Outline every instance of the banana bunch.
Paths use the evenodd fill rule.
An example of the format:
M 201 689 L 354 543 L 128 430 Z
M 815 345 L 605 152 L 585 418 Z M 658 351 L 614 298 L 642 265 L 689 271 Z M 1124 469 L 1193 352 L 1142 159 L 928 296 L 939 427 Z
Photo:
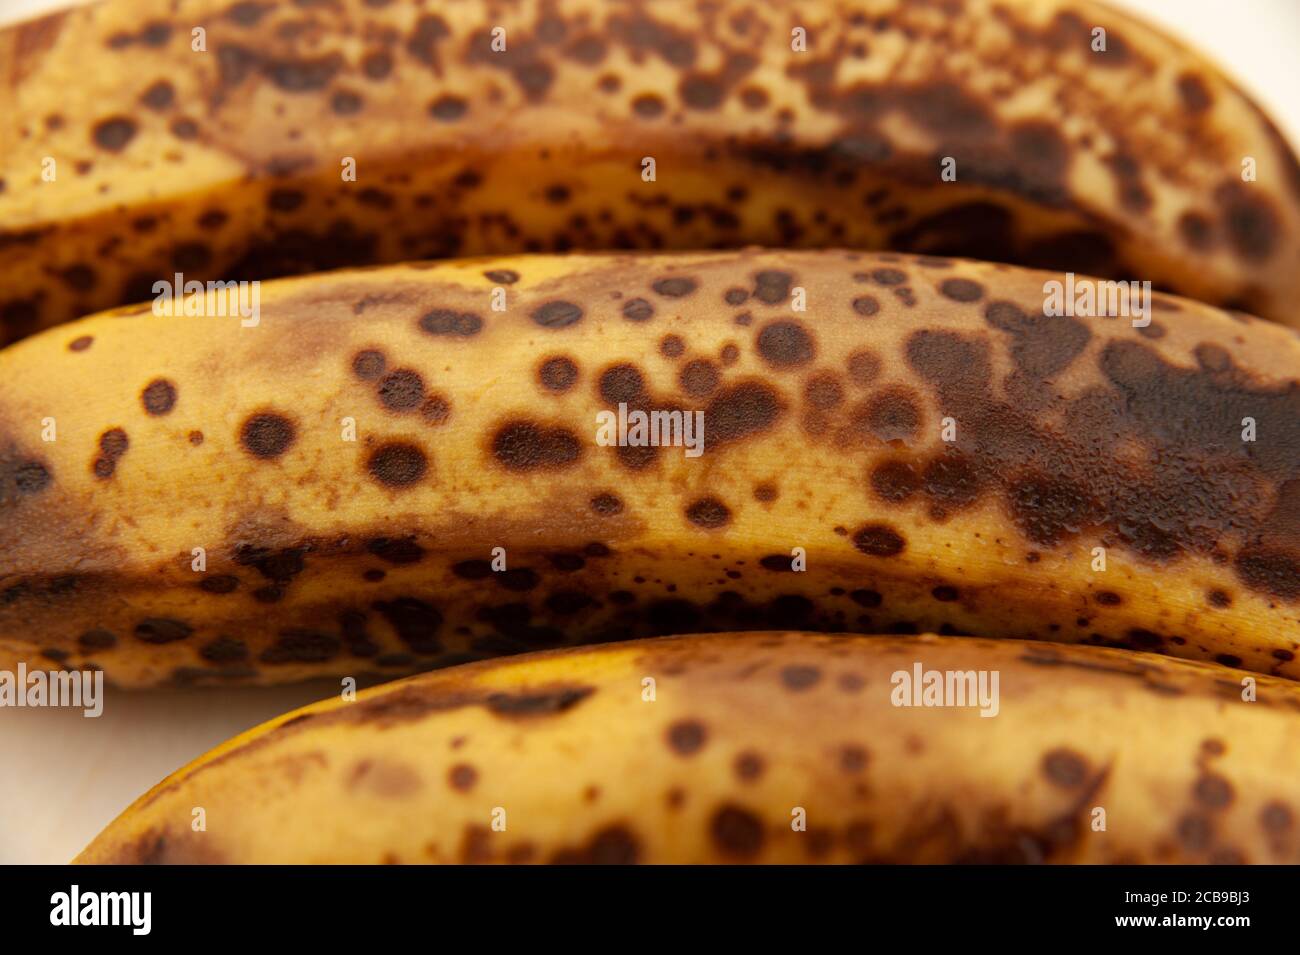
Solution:
M 946 632 L 1127 646 L 1294 676 L 1300 636 L 1300 338 L 1290 329 L 1159 296 L 1146 319 L 1044 317 L 1042 288 L 1060 276 L 973 262 L 889 254 L 749 251 L 645 256 L 541 256 L 343 271 L 263 285 L 257 325 L 218 314 L 217 292 L 196 303 L 205 314 L 158 316 L 147 306 L 50 330 L 1 352 L 0 650 L 12 657 L 100 667 L 117 684 L 280 682 L 363 671 L 394 674 L 510 652 L 617 637 L 770 627 L 891 633 Z
M 310 863 L 1089 862 L 1296 862 L 1300 782 L 1276 769 L 1300 763 L 1300 740 L 1294 730 L 1300 685 L 1259 676 L 1253 697 L 1220 667 L 1104 649 L 954 638 L 834 637 L 803 633 L 750 633 L 644 641 L 475 664 L 386 684 L 356 697 L 314 704 L 249 731 L 183 768 L 142 796 L 84 850 L 80 863 Z M 958 674 L 968 690 L 964 706 L 926 705 L 933 673 Z
M 1297 862 L 1296 838 L 1300 616 L 1300 162 L 1268 117 L 1208 60 L 1137 19 L 1090 0 L 565 1 L 293 4 L 245 0 L 102 0 L 0 32 L 0 670 L 98 671 L 119 687 L 264 684 L 341 677 L 345 692 L 234 738 L 157 785 L 87 847 L 80 862 Z M 438 670 L 354 694 L 352 682 Z
M 6 105 L 0 123 L 0 342 L 116 304 L 149 299 L 156 281 L 186 278 L 249 280 L 352 265 L 435 257 L 575 249 L 845 246 L 968 256 L 1151 282 L 1172 291 L 1293 324 L 1300 280 L 1300 165 L 1273 123 L 1210 61 L 1139 20 L 1091 0 L 828 0 L 698 4 L 695 0 L 462 2 L 452 8 L 352 0 L 320 5 L 212 0 L 117 0 L 92 4 L 0 31 L 0 67 Z

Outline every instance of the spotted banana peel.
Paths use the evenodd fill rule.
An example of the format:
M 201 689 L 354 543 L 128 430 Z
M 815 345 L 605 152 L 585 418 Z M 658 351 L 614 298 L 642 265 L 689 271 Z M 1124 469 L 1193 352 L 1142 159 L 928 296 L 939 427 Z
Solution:
M 245 279 L 415 258 L 586 249 L 851 246 L 979 257 L 1153 282 L 1156 287 L 1295 324 L 1300 283 L 1300 164 L 1273 124 L 1236 85 L 1203 57 L 1133 16 L 1087 0 L 826 0 L 601 2 L 456 3 L 454 11 L 356 0 L 309 6 L 228 0 L 108 0 L 0 31 L 0 343 L 100 309 L 151 298 L 160 280 Z
M 1205 664 L 1101 648 L 963 638 L 830 636 L 804 633 L 743 633 L 643 641 L 535 654 L 425 674 L 288 713 L 227 742 L 156 785 L 91 842 L 76 861 L 88 863 L 668 862 L 1087 862 L 1091 863 L 1296 862 L 1300 782 L 1277 768 L 1300 762 L 1300 740 L 1294 732 L 1300 685 Z
M 116 684 L 288 682 L 314 676 L 403 672 L 561 644 L 697 631 L 771 629 L 913 633 L 930 631 L 1125 646 L 1295 677 L 1300 627 L 1300 337 L 1292 329 L 1157 295 L 1145 319 L 1045 316 L 1045 290 L 1062 275 L 956 260 L 886 254 L 753 251 L 691 254 L 522 257 L 335 272 L 262 285 L 257 323 L 216 313 L 227 297 L 215 292 L 181 304 L 204 315 L 156 316 L 148 305 L 54 329 L 0 351 L 0 663 L 97 666 Z

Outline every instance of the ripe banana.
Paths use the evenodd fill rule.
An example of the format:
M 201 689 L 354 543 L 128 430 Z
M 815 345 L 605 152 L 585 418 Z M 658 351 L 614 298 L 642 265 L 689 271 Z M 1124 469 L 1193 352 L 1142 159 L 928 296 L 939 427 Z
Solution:
M 79 863 L 703 862 L 1030 862 L 1154 863 L 1300 861 L 1300 781 L 1278 768 L 1300 765 L 1300 741 L 1293 730 L 1300 686 L 1214 666 L 1098 648 L 974 639 L 828 636 L 796 633 L 752 633 L 667 639 L 545 653 L 421 675 L 363 692 L 353 701 L 327 700 L 284 715 L 231 740 L 167 778 L 134 803 L 81 853 Z
M 889 254 L 749 251 L 737 253 L 536 257 L 408 265 L 282 280 L 262 286 L 259 322 L 217 315 L 218 292 L 186 302 L 198 315 L 154 316 L 147 306 L 59 327 L 0 351 L 0 660 L 102 666 L 109 680 L 134 687 L 174 681 L 279 682 L 366 670 L 389 674 L 564 643 L 699 631 L 773 628 L 902 633 L 936 631 L 1129 646 L 1297 677 L 1300 635 L 1300 334 L 1184 300 L 1154 296 L 1145 327 L 1123 318 L 1045 317 L 1043 286 L 1061 275 L 982 263 Z
M 256 279 L 342 266 L 444 256 L 608 248 L 710 248 L 751 243 L 807 247 L 848 246 L 963 255 L 1142 280 L 1192 297 L 1294 323 L 1300 278 L 1300 164 L 1267 116 L 1211 63 L 1138 19 L 1086 0 L 904 0 L 606 3 L 601 0 L 462 2 L 447 10 L 361 0 L 314 5 L 225 0 L 109 0 L 0 31 L 0 342 L 122 302 L 146 301 L 161 279 Z

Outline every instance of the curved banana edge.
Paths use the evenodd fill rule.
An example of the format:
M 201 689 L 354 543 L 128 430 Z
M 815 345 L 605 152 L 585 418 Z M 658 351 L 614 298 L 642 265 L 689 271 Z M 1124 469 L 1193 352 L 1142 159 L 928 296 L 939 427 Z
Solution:
M 881 254 L 748 251 L 739 253 L 540 257 L 399 266 L 267 283 L 255 327 L 213 312 L 216 293 L 197 301 L 206 314 L 158 317 L 146 309 L 92 318 L 16 344 L 0 360 L 0 653 L 60 667 L 100 666 L 118 684 L 279 682 L 362 671 L 392 674 L 569 643 L 707 630 L 931 631 L 1120 645 L 1295 676 L 1300 626 L 1300 337 L 1291 329 L 1156 295 L 1144 326 L 1135 319 L 1044 316 L 1044 288 L 1062 276 L 974 262 Z
M 159 281 L 269 278 L 279 275 L 415 258 L 605 248 L 705 248 L 742 245 L 849 246 L 971 256 L 1129 279 L 1293 323 L 1300 276 L 1300 164 L 1269 118 L 1211 62 L 1138 18 L 1086 0 L 909 0 L 603 3 L 458 3 L 452 12 L 347 0 L 314 8 L 214 0 L 133 0 L 94 4 L 0 31 L 0 156 L 0 342 L 107 307 L 151 298 Z
M 1297 861 L 1300 743 L 1294 731 L 1300 686 L 1218 667 L 1101 648 L 953 638 L 751 633 L 663 639 L 530 655 L 417 676 L 364 691 L 352 702 L 327 700 L 272 720 L 201 757 L 142 796 L 81 853 L 80 863 L 527 863 L 902 862 L 1272 863 Z

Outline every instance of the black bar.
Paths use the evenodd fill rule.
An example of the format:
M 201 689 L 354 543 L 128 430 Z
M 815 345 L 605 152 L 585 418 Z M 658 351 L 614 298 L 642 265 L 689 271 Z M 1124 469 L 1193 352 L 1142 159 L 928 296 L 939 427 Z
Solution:
M 605 872 L 579 867 L 514 868 L 278 867 L 109 868 L 35 867 L 9 869 L 0 897 L 6 943 L 34 937 L 134 943 L 144 938 L 201 941 L 292 941 L 297 949 L 310 940 L 338 944 L 421 937 L 436 925 L 430 947 L 498 946 L 504 937 L 519 931 L 534 945 L 563 944 L 565 936 L 602 940 L 601 947 L 642 946 L 658 932 L 706 934 L 734 944 L 747 936 L 771 944 L 774 932 L 813 932 L 827 941 L 843 930 L 868 947 L 899 931 L 921 945 L 937 939 L 1059 941 L 1096 937 L 1160 939 L 1200 933 L 1229 943 L 1260 927 L 1275 932 L 1288 925 L 1296 871 L 1288 867 L 984 867 L 826 868 L 658 867 Z M 83 905 L 88 892 L 150 892 L 149 935 L 136 937 L 131 926 L 51 926 L 54 893 L 68 893 L 76 883 Z M 1242 924 L 1189 924 L 1178 919 L 1246 919 Z M 1155 920 L 1147 924 L 1120 924 L 1134 918 Z

